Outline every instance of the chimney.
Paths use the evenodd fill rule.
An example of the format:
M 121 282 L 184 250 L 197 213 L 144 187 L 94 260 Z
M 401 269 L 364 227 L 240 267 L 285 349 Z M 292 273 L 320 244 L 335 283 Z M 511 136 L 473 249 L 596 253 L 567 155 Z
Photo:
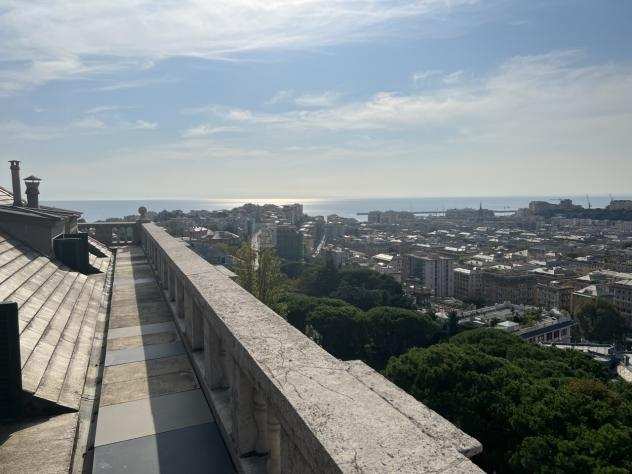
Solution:
M 19 166 L 20 162 L 16 160 L 9 161 L 10 165 L 12 179 L 14 206 L 21 206 L 22 204 L 21 188 L 20 175 L 20 168 Z
M 32 175 L 24 179 L 26 186 L 27 203 L 27 207 L 32 208 L 38 208 L 39 206 L 38 198 L 39 192 L 39 185 L 42 180 L 34 175 Z

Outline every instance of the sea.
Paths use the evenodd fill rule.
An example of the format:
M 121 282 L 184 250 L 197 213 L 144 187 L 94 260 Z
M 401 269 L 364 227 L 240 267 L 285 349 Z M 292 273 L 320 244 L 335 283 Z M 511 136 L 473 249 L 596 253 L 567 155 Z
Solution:
M 311 216 L 337 214 L 344 217 L 353 217 L 363 221 L 368 217 L 357 214 L 375 210 L 384 211 L 388 210 L 403 211 L 441 211 L 453 208 L 478 208 L 481 204 L 485 209 L 506 210 L 528 207 L 529 202 L 536 200 L 555 202 L 561 198 L 549 196 L 515 196 L 497 197 L 421 197 L 399 198 L 357 198 L 349 199 L 327 198 L 315 198 L 277 199 L 273 198 L 241 199 L 150 199 L 128 200 L 65 200 L 43 201 L 41 204 L 80 211 L 88 223 L 113 217 L 123 217 L 138 213 L 138 207 L 145 206 L 149 211 L 174 210 L 181 210 L 185 212 L 192 210 L 218 210 L 235 208 L 247 203 L 262 204 L 268 203 L 282 205 L 298 202 L 303 204 L 305 213 Z M 605 207 L 610 201 L 610 196 L 590 196 L 589 200 L 593 208 Z M 587 196 L 564 196 L 585 207 L 588 207 Z M 630 199 L 632 195 L 615 197 L 619 199 Z

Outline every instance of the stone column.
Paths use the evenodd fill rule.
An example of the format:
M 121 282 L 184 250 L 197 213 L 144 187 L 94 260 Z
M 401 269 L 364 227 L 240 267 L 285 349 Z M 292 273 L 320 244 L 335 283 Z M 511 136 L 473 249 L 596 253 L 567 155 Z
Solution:
M 184 316 L 184 285 L 182 281 L 178 278 L 176 285 L 176 314 L 178 318 L 182 319 Z
M 169 266 L 168 269 L 168 277 L 169 283 L 168 287 L 169 291 L 169 301 L 172 301 L 171 302 L 175 301 L 175 281 L 176 277 L 175 276 L 173 267 Z
M 281 474 L 281 429 L 280 424 L 274 413 L 269 409 L 267 415 L 268 429 L 268 436 L 267 438 L 269 450 L 269 456 L 267 462 L 267 474 Z
M 269 452 L 268 441 L 267 412 L 267 404 L 262 391 L 260 388 L 254 388 L 253 399 L 254 420 L 256 426 L 257 436 L 254 450 L 259 455 L 264 455 Z
M 195 301 L 192 301 L 192 309 L 190 331 L 188 327 L 187 329 L 190 343 L 192 351 L 201 350 L 204 348 L 204 334 L 203 315 L 198 305 Z
M 257 437 L 257 426 L 255 422 L 254 411 L 254 391 L 253 386 L 241 370 L 237 363 L 233 360 L 233 375 L 231 389 L 231 403 L 233 426 L 233 431 L 232 436 L 239 456 L 255 452 Z
M 185 332 L 189 339 L 192 331 L 193 319 L 193 302 L 189 294 L 187 289 L 183 286 L 184 313 L 185 325 Z

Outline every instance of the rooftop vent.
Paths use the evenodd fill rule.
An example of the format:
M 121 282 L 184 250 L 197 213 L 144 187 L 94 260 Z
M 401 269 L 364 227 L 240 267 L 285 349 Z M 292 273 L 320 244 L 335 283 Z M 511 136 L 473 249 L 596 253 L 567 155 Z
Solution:
M 20 175 L 20 162 L 16 160 L 9 161 L 12 178 L 13 198 L 13 206 L 21 206 L 22 204 L 21 188 Z
M 34 175 L 30 175 L 30 176 L 24 179 L 26 186 L 27 203 L 27 207 L 32 208 L 39 208 L 39 198 L 38 200 L 39 192 L 39 185 L 42 180 Z
M 91 273 L 92 269 L 89 263 L 89 245 L 87 233 L 78 233 L 74 234 L 61 234 L 53 239 L 53 245 L 54 253 L 57 259 L 70 268 L 76 271 L 86 274 Z

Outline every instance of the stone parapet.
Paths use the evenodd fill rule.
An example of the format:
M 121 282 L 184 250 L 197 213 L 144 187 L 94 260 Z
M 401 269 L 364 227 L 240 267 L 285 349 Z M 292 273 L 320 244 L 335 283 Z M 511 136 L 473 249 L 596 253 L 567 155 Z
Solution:
M 153 223 L 140 224 L 140 241 L 174 310 L 176 320 L 201 382 L 237 468 L 242 472 L 380 472 L 482 472 L 467 458 L 481 451 L 481 444 L 402 391 L 362 362 L 346 362 L 336 359 L 221 272 Z

